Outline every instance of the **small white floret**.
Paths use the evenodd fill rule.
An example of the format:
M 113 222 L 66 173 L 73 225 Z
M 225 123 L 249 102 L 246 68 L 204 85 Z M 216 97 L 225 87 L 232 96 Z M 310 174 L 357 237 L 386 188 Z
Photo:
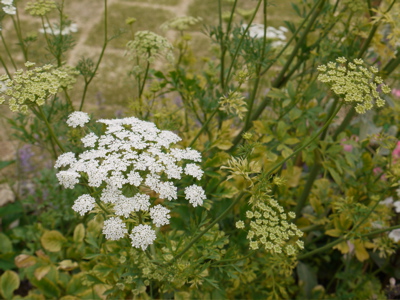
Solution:
M 153 244 L 154 240 L 156 239 L 156 235 L 154 230 L 152 230 L 150 226 L 141 224 L 133 228 L 132 232 L 130 235 L 132 246 L 136 248 L 142 248 L 143 251 L 146 250 L 149 245 Z

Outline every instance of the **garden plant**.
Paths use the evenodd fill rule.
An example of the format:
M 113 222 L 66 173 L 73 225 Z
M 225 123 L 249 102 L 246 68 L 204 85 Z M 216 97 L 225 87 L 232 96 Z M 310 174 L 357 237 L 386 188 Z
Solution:
M 115 23 L 121 13 L 110 1 L 20 0 L 0 0 L 0 99 L 3 136 L 8 136 L 17 149 L 12 158 L 0 157 L 1 188 L 12 192 L 12 201 L 2 202 L 0 209 L 0 297 L 6 299 L 306 299 L 399 299 L 400 295 L 400 143 L 400 2 L 395 0 L 300 0 L 282 1 L 291 18 L 278 14 L 279 1 L 265 0 L 160 1 L 161 5 L 191 4 L 190 14 L 173 16 L 150 28 L 138 12 L 123 19 L 123 23 Z M 84 53 L 74 52 L 81 27 L 75 16 L 66 12 L 70 4 L 84 11 L 101 4 L 102 15 L 96 16 L 99 26 L 87 42 L 99 51 Z

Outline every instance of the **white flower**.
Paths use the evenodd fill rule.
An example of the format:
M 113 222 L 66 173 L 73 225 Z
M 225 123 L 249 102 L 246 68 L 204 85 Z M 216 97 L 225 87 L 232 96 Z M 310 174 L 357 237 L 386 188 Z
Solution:
M 283 41 L 287 40 L 286 39 L 285 33 L 288 31 L 285 27 L 281 26 L 277 29 L 271 26 L 268 26 L 266 30 L 266 38 L 269 39 L 274 40 L 271 44 L 272 47 L 276 47 L 281 46 L 285 44 Z M 250 26 L 247 34 L 252 38 L 262 38 L 264 35 L 264 25 L 262 24 L 251 24 Z M 243 23 L 242 28 L 243 31 L 247 28 L 248 24 L 244 24 Z
M 7 5 L 9 6 L 5 6 L 4 5 L 3 10 L 6 14 L 12 15 L 15 15 L 16 13 L 16 7 L 15 7 L 11 5 Z
M 200 180 L 204 172 L 201 169 L 198 165 L 194 164 L 187 164 L 185 168 L 185 174 L 190 175 Z
M 67 125 L 74 128 L 79 127 L 77 126 L 82 127 L 91 120 L 88 114 L 84 112 L 76 111 L 72 113 L 71 113 L 68 118 L 67 121 Z
M 204 200 L 206 199 L 206 196 L 204 191 L 202 187 L 196 185 L 192 185 L 190 186 L 185 188 L 185 191 L 186 199 L 188 199 L 191 204 L 195 207 L 198 205 L 202 205 Z
M 152 228 L 148 225 L 143 225 L 141 224 L 133 228 L 132 232 L 130 235 L 132 246 L 136 248 L 142 248 L 143 251 L 146 250 L 149 245 L 153 244 L 153 243 L 156 238 L 155 231 L 151 229 Z
M 150 208 L 150 216 L 153 221 L 154 225 L 158 227 L 169 224 L 169 217 L 170 219 L 169 211 L 170 213 L 169 209 L 166 208 L 159 204 L 157 206 Z
M 170 211 L 160 204 L 150 208 L 154 203 L 155 199 L 159 198 L 171 201 L 178 199 L 178 188 L 173 180 L 179 180 L 185 174 L 201 180 L 203 173 L 200 167 L 192 162 L 201 162 L 201 154 L 197 151 L 189 148 L 181 149 L 172 147 L 174 143 L 181 140 L 174 132 L 159 130 L 153 123 L 142 121 L 133 117 L 121 119 L 101 120 L 97 121 L 103 123 L 105 128 L 104 134 L 98 136 L 93 133 L 89 133 L 81 139 L 83 144 L 87 149 L 82 153 L 76 156 L 71 152 L 60 155 L 55 165 L 56 168 L 66 168 L 56 174 L 60 182 L 65 188 L 72 188 L 78 183 L 81 176 L 90 187 L 94 188 L 99 201 L 105 203 L 110 214 L 114 213 L 117 218 L 112 218 L 105 222 L 104 232 L 108 239 L 118 239 L 126 233 L 124 219 L 135 218 L 138 212 L 142 211 L 145 217 L 150 216 L 153 226 L 158 227 L 169 224 Z M 133 247 L 145 249 L 154 242 L 155 234 L 150 225 L 137 225 L 131 235 Z M 206 197 L 203 189 L 199 186 L 193 185 L 185 189 L 186 199 L 194 206 L 201 205 Z M 74 127 L 81 126 L 90 121 L 88 114 L 81 112 L 74 112 L 68 118 L 67 124 Z M 94 208 L 94 202 L 86 197 L 77 199 L 73 209 L 83 214 Z
M 117 240 L 125 236 L 128 232 L 125 225 L 120 218 L 112 217 L 111 218 L 105 221 L 104 220 L 103 232 L 106 236 L 106 239 L 111 240 Z
M 390 238 L 396 243 L 400 241 L 400 229 L 394 229 L 396 230 L 392 230 L 389 234 L 389 238 Z
M 13 5 L 13 0 L 1 0 L 1 3 L 4 5 Z
M 55 164 L 55 168 L 58 168 L 68 166 L 75 163 L 77 161 L 74 153 L 72 152 L 68 152 L 61 154 L 57 159 L 57 160 Z
M 393 203 L 393 197 L 389 197 L 384 200 L 380 202 L 380 204 L 385 205 L 389 207 L 391 207 Z
M 119 216 L 123 216 L 126 218 L 128 218 L 131 212 L 135 211 L 136 209 L 136 204 L 133 198 L 129 198 L 127 197 L 121 196 L 119 200 L 116 203 L 114 207 L 115 213 L 115 214 Z
M 53 23 L 53 24 L 50 28 L 49 24 L 44 24 L 44 28 L 39 29 L 39 32 L 48 34 L 59 35 L 67 35 L 72 33 L 76 33 L 78 31 L 78 27 L 76 23 L 72 23 L 68 26 L 66 26 L 64 25 L 62 30 L 60 32 L 60 28 L 58 24 Z
M 396 213 L 400 213 L 400 201 L 397 201 L 393 203 L 393 205 L 395 209 Z
M 80 176 L 77 172 L 71 171 L 61 171 L 56 174 L 60 184 L 67 188 L 73 189 L 78 182 L 79 184 L 79 176 Z
M 146 194 L 142 194 L 138 193 L 133 198 L 133 200 L 135 204 L 135 211 L 139 211 L 140 210 L 144 211 L 148 211 L 150 204 L 150 196 Z
M 86 213 L 92 210 L 95 206 L 95 199 L 89 195 L 87 194 L 83 194 L 85 195 L 82 195 L 76 199 L 73 206 L 72 207 L 73 210 L 77 212 L 82 216 Z
M 142 179 L 141 175 L 138 172 L 132 171 L 128 174 L 127 179 L 128 183 L 132 185 L 137 187 L 141 184 L 143 179 Z
M 84 145 L 84 147 L 94 147 L 96 142 L 98 139 L 97 135 L 94 134 L 94 133 L 90 133 L 83 138 L 81 140 Z

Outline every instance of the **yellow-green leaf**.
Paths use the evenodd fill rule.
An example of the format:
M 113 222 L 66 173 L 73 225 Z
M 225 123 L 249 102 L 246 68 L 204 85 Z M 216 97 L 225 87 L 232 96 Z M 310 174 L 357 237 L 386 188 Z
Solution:
M 64 260 L 59 263 L 59 267 L 58 268 L 62 270 L 70 271 L 78 267 L 78 263 L 71 260 Z
M 342 232 L 338 229 L 331 229 L 329 230 L 328 230 L 324 233 L 327 235 L 334 237 L 338 237 L 340 236 Z
M 0 233 L 0 253 L 8 253 L 12 252 L 12 245 L 11 241 L 8 237 L 8 236 L 2 233 Z
M 83 224 L 81 223 L 76 226 L 74 231 L 73 238 L 74 242 L 82 242 L 84 240 L 85 234 L 85 228 Z
M 362 242 L 363 241 L 357 240 L 353 242 L 355 243 L 354 244 L 355 254 L 358 260 L 362 262 L 363 261 L 368 259 L 369 258 L 369 254 L 365 248 Z
M 37 268 L 34 272 L 34 277 L 35 275 L 36 279 L 40 280 L 46 276 L 51 269 L 51 266 L 49 265 L 45 265 L 47 266 L 42 266 Z
M 22 254 L 17 256 L 16 256 L 14 260 L 15 264 L 18 268 L 24 268 L 29 267 L 35 265 L 37 261 L 36 257 L 30 255 Z
M 51 252 L 59 252 L 66 241 L 65 237 L 59 232 L 54 230 L 51 231 L 49 231 L 45 232 L 41 238 L 41 242 L 43 247 L 47 250 Z
M 11 299 L 13 296 L 13 292 L 19 287 L 20 283 L 20 281 L 17 273 L 13 271 L 9 270 L 7 270 L 1 275 L 0 280 L 0 292 L 2 296 L 6 299 Z

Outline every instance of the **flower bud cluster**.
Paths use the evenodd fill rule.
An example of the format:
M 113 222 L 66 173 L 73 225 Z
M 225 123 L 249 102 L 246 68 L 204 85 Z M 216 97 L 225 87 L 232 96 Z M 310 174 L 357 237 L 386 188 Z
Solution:
M 336 62 L 330 62 L 326 65 L 322 65 L 317 68 L 317 70 L 322 73 L 317 77 L 319 81 L 329 84 L 334 93 L 343 97 L 345 102 L 356 104 L 355 109 L 357 113 L 362 114 L 373 108 L 373 103 L 374 101 L 377 107 L 383 107 L 385 102 L 380 96 L 378 89 L 378 85 L 383 94 L 389 94 L 391 90 L 387 85 L 383 84 L 383 79 L 379 76 L 375 75 L 378 73 L 378 69 L 372 66 L 370 67 L 365 67 L 362 59 L 354 59 L 353 62 L 347 62 L 347 58 L 341 57 L 336 59 Z
M 50 65 L 46 65 L 32 69 L 29 69 L 36 64 L 31 62 L 26 62 L 25 65 L 28 69 L 27 72 L 21 69 L 16 71 L 12 79 L 6 75 L 0 76 L 0 81 L 4 82 L 6 87 L 5 91 L 0 91 L 0 105 L 7 100 L 11 111 L 15 112 L 28 113 L 28 105 L 34 103 L 40 106 L 44 104 L 48 97 L 56 94 L 59 88 L 63 86 L 69 87 L 73 80 L 67 69 L 57 69 Z
M 252 209 L 246 212 L 246 216 L 249 221 L 250 229 L 248 232 L 247 238 L 250 242 L 250 248 L 254 250 L 262 246 L 269 252 L 278 254 L 280 253 L 284 253 L 290 256 L 296 254 L 299 249 L 303 249 L 304 245 L 303 241 L 296 239 L 303 236 L 303 232 L 294 224 L 287 220 L 295 218 L 295 214 L 293 212 L 285 213 L 283 207 L 279 205 L 277 201 L 271 198 L 265 201 L 260 200 L 256 201 Z M 236 228 L 244 228 L 246 223 L 242 221 L 238 221 L 236 224 Z
M 151 63 L 158 57 L 165 57 L 168 61 L 173 62 L 174 60 L 173 51 L 173 47 L 167 39 L 152 32 L 148 31 L 139 31 L 135 33 L 134 40 L 128 42 L 126 46 L 127 48 L 126 55 L 132 60 L 137 58 L 142 58 L 146 60 Z
M 103 232 L 109 240 L 117 240 L 127 235 L 131 229 L 130 237 L 132 242 L 132 246 L 145 250 L 156 238 L 154 230 L 150 224 L 158 227 L 169 224 L 170 214 L 169 209 L 160 204 L 154 205 L 154 200 L 161 199 L 170 201 L 178 199 L 178 188 L 174 185 L 174 181 L 181 179 L 182 175 L 188 175 L 200 181 L 203 172 L 196 163 L 201 161 L 200 153 L 189 148 L 183 149 L 169 147 L 173 144 L 181 140 L 177 135 L 170 131 L 159 130 L 153 123 L 143 121 L 132 117 L 121 119 L 103 119 L 98 121 L 106 126 L 105 134 L 98 136 L 93 133 L 87 134 L 82 140 L 84 147 L 88 149 L 77 156 L 71 152 L 64 153 L 58 157 L 55 167 L 64 169 L 57 173 L 58 181 L 66 188 L 74 188 L 83 177 L 88 186 L 96 189 L 96 195 L 81 195 L 75 202 L 73 209 L 83 215 L 92 211 L 96 206 L 96 202 L 101 207 L 107 207 L 108 214 L 113 216 L 104 222 Z M 202 204 L 206 197 L 204 190 L 198 185 L 193 184 L 185 188 L 184 193 L 186 199 L 195 207 Z M 88 120 L 88 115 L 82 112 L 74 112 L 68 119 L 68 124 L 75 127 L 84 125 Z M 129 228 L 133 224 L 137 226 Z
M 167 21 L 160 26 L 161 29 L 166 30 L 171 29 L 181 31 L 187 30 L 192 26 L 193 26 L 197 24 L 203 20 L 201 17 L 183 16 L 181 17 L 177 17 Z
M 44 16 L 56 8 L 56 3 L 52 0 L 37 0 L 34 2 L 28 2 L 25 8 L 25 9 L 30 15 L 35 16 Z
M 219 102 L 220 106 L 219 110 L 224 111 L 225 111 L 230 114 L 234 114 L 238 116 L 242 120 L 246 111 L 247 113 L 247 104 L 244 98 L 241 93 L 237 92 L 234 92 L 230 91 L 227 96 L 225 96 L 221 97 Z

